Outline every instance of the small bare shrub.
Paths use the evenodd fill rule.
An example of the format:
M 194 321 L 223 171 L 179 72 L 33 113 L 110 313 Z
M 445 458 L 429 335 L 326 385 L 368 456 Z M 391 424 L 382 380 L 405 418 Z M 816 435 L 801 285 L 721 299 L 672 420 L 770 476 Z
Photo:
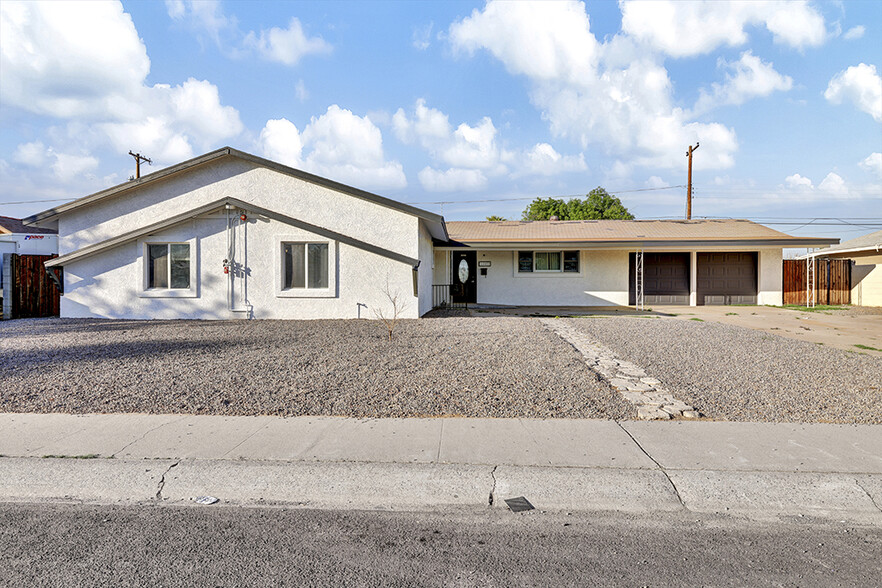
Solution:
M 397 323 L 406 308 L 406 300 L 397 289 L 393 289 L 390 284 L 388 275 L 384 286 L 381 291 L 389 303 L 385 308 L 375 307 L 373 310 L 374 314 L 384 325 L 388 332 L 389 341 L 393 340 L 393 333 Z

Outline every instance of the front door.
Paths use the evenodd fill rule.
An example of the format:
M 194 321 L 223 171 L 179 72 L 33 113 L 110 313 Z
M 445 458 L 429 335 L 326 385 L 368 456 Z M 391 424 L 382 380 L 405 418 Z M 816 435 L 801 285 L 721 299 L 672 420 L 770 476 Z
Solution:
M 476 252 L 472 251 L 459 252 L 455 251 L 451 255 L 451 294 L 453 303 L 476 303 L 477 297 L 476 293 L 477 273 L 477 269 Z

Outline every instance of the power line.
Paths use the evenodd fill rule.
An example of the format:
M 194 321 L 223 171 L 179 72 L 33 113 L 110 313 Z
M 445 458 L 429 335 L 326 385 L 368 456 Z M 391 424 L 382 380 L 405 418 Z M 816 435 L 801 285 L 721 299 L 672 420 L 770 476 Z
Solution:
M 69 201 L 77 199 L 73 197 L 69 197 L 67 198 L 48 199 L 42 200 L 16 201 L 12 202 L 0 202 L 0 205 L 29 204 L 34 203 L 48 202 Z
M 527 197 L 513 197 L 489 199 L 468 200 L 446 201 L 412 201 L 408 204 L 435 204 L 439 205 L 448 204 L 456 204 L 477 203 L 494 202 L 513 201 L 532 200 L 541 197 L 535 196 L 529 196 Z M 673 189 L 686 187 L 685 183 L 684 185 L 678 185 L 659 187 L 638 189 L 626 190 L 606 190 L 609 194 L 614 195 L 628 193 L 632 193 Z M 584 194 L 573 194 L 569 195 L 544 196 L 540 198 L 549 198 L 562 199 L 581 198 L 585 196 Z

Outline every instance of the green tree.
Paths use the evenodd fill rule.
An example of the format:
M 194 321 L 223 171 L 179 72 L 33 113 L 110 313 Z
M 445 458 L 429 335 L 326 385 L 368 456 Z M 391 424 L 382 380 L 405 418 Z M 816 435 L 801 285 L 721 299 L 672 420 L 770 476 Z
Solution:
M 609 194 L 604 188 L 599 187 L 592 190 L 585 199 L 574 198 L 567 201 L 553 198 L 537 198 L 531 202 L 522 215 L 523 220 L 547 220 L 553 216 L 557 216 L 561 220 L 602 220 L 610 219 L 633 220 L 634 217 L 621 202 L 619 198 Z
M 507 219 L 503 217 L 497 215 L 487 216 L 486 219 L 488 221 L 495 222 L 506 221 Z

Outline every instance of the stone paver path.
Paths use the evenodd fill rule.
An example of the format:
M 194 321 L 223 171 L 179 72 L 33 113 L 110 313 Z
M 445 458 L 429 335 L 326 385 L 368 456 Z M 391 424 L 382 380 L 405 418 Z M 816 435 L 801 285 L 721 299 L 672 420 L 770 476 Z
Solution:
M 693 407 L 677 399 L 669 392 L 662 387 L 659 380 L 648 376 L 642 368 L 632 363 L 618 359 L 613 352 L 594 341 L 584 334 L 558 320 L 552 319 L 540 319 L 544 326 L 572 345 L 581 353 L 590 369 L 597 373 L 637 408 L 638 418 L 647 420 L 679 418 L 693 419 L 702 416 Z

